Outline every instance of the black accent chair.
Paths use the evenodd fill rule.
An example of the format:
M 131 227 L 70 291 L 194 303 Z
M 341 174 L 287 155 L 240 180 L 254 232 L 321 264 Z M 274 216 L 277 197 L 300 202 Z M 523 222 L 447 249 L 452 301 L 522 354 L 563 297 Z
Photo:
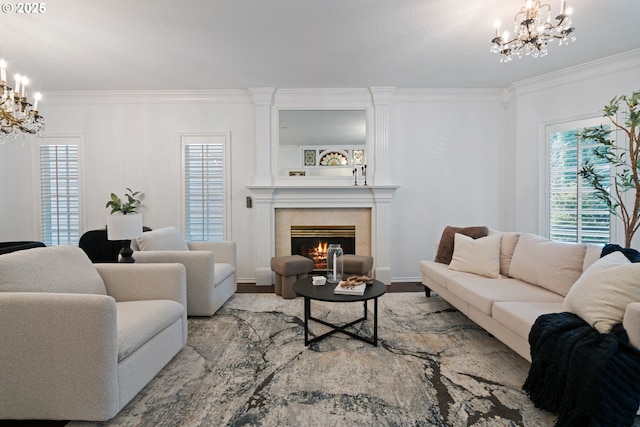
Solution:
M 107 229 L 102 229 L 100 230 L 91 230 L 84 233 L 79 240 L 79 247 L 84 250 L 84 251 L 93 263 L 114 263 L 118 262 L 118 254 L 122 247 L 121 242 L 115 241 L 109 241 L 107 238 Z
M 46 245 L 44 243 L 35 241 L 17 241 L 13 242 L 0 242 L 0 255 L 3 254 L 10 253 L 15 251 L 28 249 L 40 247 L 45 247 Z
M 122 242 L 118 241 L 109 241 L 107 237 L 107 229 L 100 229 L 98 230 L 91 230 L 84 233 L 79 240 L 79 247 L 84 250 L 84 251 L 93 263 L 117 263 L 119 254 L 122 247 Z M 150 231 L 151 229 L 147 227 L 143 227 L 143 231 Z

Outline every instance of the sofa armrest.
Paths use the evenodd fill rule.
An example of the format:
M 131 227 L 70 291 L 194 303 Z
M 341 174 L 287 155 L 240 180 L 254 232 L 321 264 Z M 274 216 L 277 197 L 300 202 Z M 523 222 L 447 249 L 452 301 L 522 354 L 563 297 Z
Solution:
M 215 263 L 227 263 L 237 267 L 236 250 L 236 243 L 232 241 L 226 241 L 224 242 L 187 242 L 190 250 L 203 251 L 210 251 L 214 253 Z
M 69 402 L 82 402 L 81 406 L 76 404 L 78 416 L 82 417 L 84 408 L 103 408 L 105 420 L 117 412 L 119 401 L 117 378 L 118 349 L 117 338 L 116 301 L 108 295 L 20 292 L 0 292 L 0 341 L 2 345 L 0 393 L 0 418 L 24 417 L 29 412 L 33 418 L 64 419 L 59 417 L 69 416 Z M 37 408 L 38 413 L 33 413 L 33 408 Z
M 623 321 L 623 325 L 628 334 L 630 342 L 636 347 L 640 349 L 640 302 L 635 302 L 627 305 L 624 316 Z
M 137 261 L 141 263 L 179 263 L 185 266 L 186 272 L 186 282 L 191 286 L 198 284 L 200 286 L 209 286 L 214 284 L 214 271 L 215 255 L 210 251 L 141 251 L 134 255 Z
M 186 307 L 186 276 L 185 267 L 180 263 L 164 264 L 126 264 L 120 263 L 108 264 L 93 264 L 103 280 L 108 294 L 118 302 L 127 301 L 165 299 L 177 301 Z

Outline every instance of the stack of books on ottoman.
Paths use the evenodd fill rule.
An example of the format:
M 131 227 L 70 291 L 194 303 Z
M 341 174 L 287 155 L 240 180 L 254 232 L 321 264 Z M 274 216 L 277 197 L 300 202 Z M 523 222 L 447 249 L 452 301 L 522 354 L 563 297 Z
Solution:
M 339 282 L 334 291 L 335 294 L 352 295 L 360 296 L 364 294 L 367 284 L 373 283 L 373 278 L 366 276 L 352 276 L 343 281 Z

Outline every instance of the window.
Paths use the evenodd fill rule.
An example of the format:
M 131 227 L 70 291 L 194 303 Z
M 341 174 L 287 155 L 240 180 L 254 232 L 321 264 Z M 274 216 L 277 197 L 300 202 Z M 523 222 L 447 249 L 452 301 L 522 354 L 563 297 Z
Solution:
M 223 241 L 227 239 L 229 222 L 227 194 L 229 185 L 229 169 L 228 154 L 229 134 L 210 134 L 206 135 L 181 135 L 181 142 L 183 173 L 183 229 L 186 241 Z
M 548 158 L 547 213 L 548 226 L 547 231 L 551 240 L 568 242 L 605 243 L 611 241 L 611 215 L 605 203 L 596 197 L 594 189 L 577 174 L 587 159 L 608 176 L 610 171 L 609 164 L 592 153 L 597 144 L 591 141 L 581 139 L 579 134 L 582 129 L 602 125 L 601 119 L 574 121 L 560 125 L 547 126 L 546 133 Z
M 80 237 L 81 222 L 80 201 L 80 137 L 46 137 L 38 144 L 39 152 L 40 215 L 39 219 L 42 242 L 49 246 L 52 245 L 71 244 L 77 245 Z

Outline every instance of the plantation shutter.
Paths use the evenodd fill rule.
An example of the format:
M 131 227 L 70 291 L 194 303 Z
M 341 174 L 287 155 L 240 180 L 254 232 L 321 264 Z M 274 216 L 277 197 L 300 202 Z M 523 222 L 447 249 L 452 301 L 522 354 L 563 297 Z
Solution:
M 42 240 L 46 245 L 77 244 L 80 236 L 80 214 L 79 157 L 79 146 L 63 144 L 41 144 L 40 149 L 40 180 L 41 228 Z
M 183 138 L 184 186 L 184 233 L 187 241 L 225 241 L 226 205 L 225 199 L 226 193 L 226 140 L 213 137 L 211 142 L 189 142 L 191 138 Z
M 548 132 L 549 160 L 549 198 L 548 202 L 549 226 L 549 235 L 551 240 L 569 242 L 598 243 L 605 243 L 610 241 L 611 216 L 606 204 L 596 197 L 594 189 L 577 174 L 587 159 L 607 176 L 605 185 L 609 184 L 609 178 L 610 167 L 607 162 L 597 157 L 592 153 L 597 144 L 592 141 L 581 139 L 579 134 L 584 127 L 578 123 L 574 123 L 574 129 Z

